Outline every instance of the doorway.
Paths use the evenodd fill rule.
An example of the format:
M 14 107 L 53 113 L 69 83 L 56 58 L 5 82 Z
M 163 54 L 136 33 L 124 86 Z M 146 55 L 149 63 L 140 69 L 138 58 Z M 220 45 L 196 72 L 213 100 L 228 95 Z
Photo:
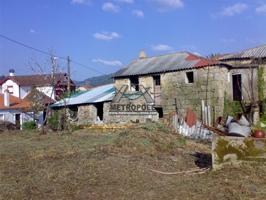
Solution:
M 97 111 L 96 114 L 97 112 L 97 117 L 99 117 L 99 118 L 102 122 L 103 118 L 103 103 L 96 103 L 95 106 Z
M 236 101 L 241 101 L 242 99 L 242 78 L 241 74 L 235 74 L 237 75 L 232 75 L 232 82 L 233 86 L 232 84 L 233 90 L 233 100 Z
M 163 118 L 164 114 L 163 116 L 163 108 L 161 107 L 156 107 L 155 109 L 159 115 L 159 118 Z
M 19 114 L 15 114 L 15 125 L 17 129 L 20 129 L 20 121 L 21 115 Z

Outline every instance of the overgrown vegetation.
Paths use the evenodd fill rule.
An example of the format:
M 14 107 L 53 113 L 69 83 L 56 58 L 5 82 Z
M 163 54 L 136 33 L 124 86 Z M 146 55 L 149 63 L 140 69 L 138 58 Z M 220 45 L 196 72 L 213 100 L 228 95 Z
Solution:
M 53 130 L 58 130 L 59 126 L 59 115 L 60 115 L 59 111 L 54 111 L 50 117 L 49 115 L 48 122 L 49 128 L 51 128 Z
M 155 123 L 151 122 L 143 125 L 140 125 L 134 128 L 135 129 L 124 130 L 120 132 L 118 137 L 114 141 L 113 148 L 118 148 L 123 149 L 123 152 L 148 153 L 150 155 L 156 155 L 157 153 L 168 152 L 174 151 L 185 146 L 186 140 L 182 137 L 178 135 L 171 132 L 171 130 L 161 123 Z
M 1 134 L 0 147 L 0 199 L 82 199 L 108 199 L 112 200 L 129 199 L 161 200 L 170 199 L 189 199 L 193 200 L 206 199 L 265 199 L 266 191 L 266 183 L 265 178 L 266 166 L 262 164 L 251 166 L 245 166 L 237 168 L 229 167 L 219 171 L 210 171 L 204 174 L 190 175 L 182 173 L 175 175 L 165 175 L 153 172 L 149 169 L 159 170 L 166 172 L 181 172 L 185 170 L 195 169 L 200 163 L 205 163 L 205 155 L 209 155 L 210 146 L 185 139 L 170 132 L 166 133 L 158 131 L 158 128 L 147 129 L 138 127 L 112 133 L 92 132 L 92 130 L 80 130 L 68 135 L 49 134 L 41 135 L 30 132 L 10 132 Z M 178 141 L 176 147 L 158 148 L 154 154 L 150 154 L 153 147 L 168 145 L 172 141 Z M 147 124 L 153 127 L 158 125 L 152 124 Z
M 233 101 L 229 100 L 226 93 L 225 92 L 224 99 L 224 117 L 228 116 L 228 115 L 236 117 L 238 113 L 243 113 L 243 110 L 240 102 L 238 101 Z
M 22 129 L 25 130 L 33 130 L 37 128 L 36 122 L 34 121 L 27 121 L 29 122 L 24 122 L 22 125 Z

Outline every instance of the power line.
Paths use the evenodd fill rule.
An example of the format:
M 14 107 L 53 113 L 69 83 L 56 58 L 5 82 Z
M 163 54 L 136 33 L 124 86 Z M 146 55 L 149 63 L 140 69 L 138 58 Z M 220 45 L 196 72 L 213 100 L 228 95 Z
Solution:
M 20 42 L 16 40 L 6 36 L 2 34 L 0 34 L 0 37 L 14 43 L 24 47 L 35 51 L 50 57 L 54 55 L 53 54 L 37 48 L 31 46 L 24 43 Z M 90 70 L 101 74 L 106 75 L 106 74 L 93 68 L 79 62 L 72 60 L 70 60 L 74 63 L 80 66 Z M 56 57 L 60 59 L 68 61 L 67 60 L 67 58 L 62 56 L 59 56 L 55 55 Z

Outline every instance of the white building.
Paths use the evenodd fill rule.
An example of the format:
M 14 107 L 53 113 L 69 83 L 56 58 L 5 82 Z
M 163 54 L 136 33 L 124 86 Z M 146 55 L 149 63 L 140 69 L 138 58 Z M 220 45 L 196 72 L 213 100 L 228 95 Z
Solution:
M 21 99 L 25 98 L 30 92 L 33 88 L 35 88 L 39 91 L 43 93 L 47 96 L 53 99 L 57 99 L 60 94 L 65 91 L 67 90 L 68 75 L 64 73 L 58 73 L 54 75 L 54 82 L 51 74 L 33 75 L 22 75 L 16 76 L 14 70 L 10 69 L 12 70 L 9 70 L 9 75 L 0 82 L 0 92 L 2 93 L 6 90 L 8 90 L 9 94 L 10 94 Z M 73 81 L 69 81 L 71 82 L 71 89 L 74 90 L 75 88 Z

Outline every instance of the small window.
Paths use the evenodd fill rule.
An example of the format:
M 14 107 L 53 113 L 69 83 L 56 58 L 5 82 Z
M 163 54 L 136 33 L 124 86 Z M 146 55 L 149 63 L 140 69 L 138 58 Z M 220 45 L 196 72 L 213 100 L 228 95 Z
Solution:
M 160 75 L 156 75 L 158 76 L 153 76 L 155 86 L 160 86 L 161 84 L 161 82 Z
M 8 89 L 9 94 L 13 94 L 13 86 L 7 86 L 7 91 Z
M 185 79 L 186 83 L 194 83 L 194 72 L 186 72 L 186 81 Z
M 135 91 L 139 91 L 139 77 L 135 76 L 136 77 L 132 77 L 130 78 L 131 90 Z

